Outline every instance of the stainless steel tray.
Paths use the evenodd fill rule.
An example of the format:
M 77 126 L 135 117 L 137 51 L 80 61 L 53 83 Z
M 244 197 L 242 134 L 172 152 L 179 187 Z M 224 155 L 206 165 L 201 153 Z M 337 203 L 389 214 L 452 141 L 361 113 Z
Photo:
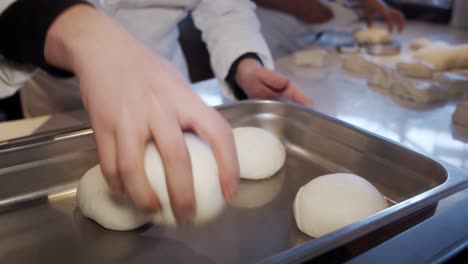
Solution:
M 187 227 L 172 229 L 149 225 L 131 232 L 117 232 L 106 230 L 82 216 L 75 203 L 74 188 L 83 173 L 98 162 L 91 130 L 67 131 L 53 136 L 49 134 L 0 145 L 0 262 L 5 263 L 199 263 L 251 263 L 255 262 L 276 263 L 290 263 L 302 261 L 339 248 L 354 241 L 365 240 L 372 234 L 387 227 L 392 223 L 410 220 L 409 216 L 435 206 L 438 200 L 468 186 L 468 174 L 464 171 L 435 161 L 382 138 L 309 109 L 279 101 L 255 100 L 221 106 L 217 108 L 233 126 L 258 126 L 273 131 L 284 143 L 287 150 L 287 161 L 285 167 L 271 179 L 258 182 L 242 181 L 239 199 L 224 212 L 220 218 L 209 224 L 199 227 Z M 292 212 L 292 202 L 299 187 L 319 175 L 343 171 L 352 172 L 364 177 L 375 185 L 387 198 L 393 206 L 377 214 L 318 239 L 312 239 L 300 233 L 296 227 Z

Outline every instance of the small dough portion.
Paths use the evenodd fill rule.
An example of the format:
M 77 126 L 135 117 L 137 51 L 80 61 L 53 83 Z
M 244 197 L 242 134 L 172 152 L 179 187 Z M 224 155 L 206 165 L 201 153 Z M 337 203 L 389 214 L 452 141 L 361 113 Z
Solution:
M 372 75 L 375 69 L 378 65 L 370 59 L 367 55 L 361 54 L 344 54 L 340 56 L 342 65 L 342 68 L 347 71 L 354 74 L 362 75 L 367 79 L 369 79 Z
M 385 29 L 383 28 L 369 28 L 365 29 L 357 30 L 353 35 L 353 36 L 355 40 L 358 44 L 380 44 L 389 43 L 391 40 L 391 36 L 389 32 Z
M 463 101 L 465 102 L 460 102 L 457 106 L 455 111 L 453 115 L 453 120 L 455 124 L 468 128 L 468 101 Z
M 464 68 L 468 67 L 468 44 L 465 44 L 452 46 L 445 43 L 436 43 L 420 50 L 414 53 L 413 58 L 416 60 L 426 63 L 430 65 L 437 71 L 447 71 L 445 70 Z
M 445 72 L 441 74 L 440 74 L 435 77 L 435 81 L 437 81 L 440 85 L 446 89 L 451 96 L 457 97 L 461 97 L 465 95 L 467 93 L 468 95 L 468 76 L 465 76 L 460 74 L 449 72 Z
M 295 220 L 298 227 L 302 232 L 310 236 L 317 238 L 367 217 L 387 208 L 388 204 L 382 195 L 373 185 L 363 178 L 356 175 L 345 173 L 337 173 L 317 177 L 302 187 L 300 189 L 296 195 L 293 206 Z
M 427 63 L 419 61 L 412 59 L 404 59 L 402 60 L 396 64 L 397 72 L 403 76 L 409 77 L 420 78 L 432 78 L 436 70 L 433 66 Z
M 398 78 L 395 73 L 394 70 L 386 68 L 381 66 L 382 67 L 379 67 L 375 68 L 373 74 L 369 77 L 368 81 L 368 85 L 375 87 L 383 91 L 391 91 L 392 86 L 393 88 L 394 83 Z
M 284 146 L 278 138 L 268 131 L 264 129 L 255 127 L 240 127 L 232 129 L 233 131 L 240 168 L 240 177 L 246 179 L 264 179 L 273 176 L 277 171 L 283 167 L 286 159 L 286 152 Z
M 119 198 L 113 196 L 105 180 L 101 171 L 100 165 L 96 165 L 96 166 L 87 171 L 80 181 L 77 190 L 77 203 L 83 215 L 93 220 L 102 226 L 108 229 L 120 231 L 126 231 L 135 229 L 149 222 L 150 217 L 138 211 L 127 198 L 123 197 Z
M 430 103 L 440 101 L 447 100 L 449 96 L 447 90 L 436 82 L 407 78 L 403 77 L 393 82 L 392 91 L 391 91 L 393 95 L 403 100 L 418 103 Z
M 185 140 L 191 160 L 196 206 L 195 216 L 192 223 L 196 225 L 208 222 L 220 214 L 224 208 L 225 203 L 219 180 L 217 163 L 210 147 L 207 143 L 193 133 L 184 133 Z M 147 145 L 145 156 L 145 168 L 150 185 L 159 198 L 162 210 L 153 216 L 153 222 L 170 226 L 177 226 L 176 220 L 173 214 L 167 189 L 166 178 L 163 162 L 159 152 L 153 142 Z
M 307 49 L 295 52 L 293 55 L 293 61 L 295 65 L 300 66 L 306 66 L 318 68 L 322 68 L 325 64 L 328 54 L 325 50 L 317 48 L 310 48 L 312 49 Z

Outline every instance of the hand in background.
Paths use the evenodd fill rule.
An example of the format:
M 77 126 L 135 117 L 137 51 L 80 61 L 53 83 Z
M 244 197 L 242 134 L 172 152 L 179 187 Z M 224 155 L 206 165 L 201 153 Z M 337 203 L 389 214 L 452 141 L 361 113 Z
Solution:
M 178 71 L 167 61 L 142 45 L 123 29 L 111 20 L 92 8 L 84 5 L 77 5 L 67 10 L 59 16 L 50 28 L 46 38 L 45 55 L 48 63 L 74 72 L 79 82 L 82 99 L 89 114 L 94 131 L 102 170 L 105 177 L 112 190 L 125 193 L 139 209 L 156 212 L 160 207 L 158 200 L 148 182 L 144 168 L 144 155 L 147 141 L 154 140 L 161 154 L 165 169 L 168 188 L 172 209 L 179 223 L 189 223 L 195 212 L 195 205 L 192 174 L 190 159 L 183 135 L 184 130 L 193 130 L 211 146 L 218 165 L 221 187 L 226 198 L 230 199 L 237 189 L 239 178 L 239 167 L 231 128 L 225 120 L 213 109 L 205 105 L 193 91 Z
M 256 59 L 250 58 L 246 58 L 240 62 L 237 69 L 237 73 L 235 77 L 236 82 L 244 91 L 249 98 L 258 98 L 278 96 L 298 103 L 307 106 L 312 106 L 312 102 L 294 85 L 285 77 L 278 73 L 264 68 Z
M 295 12 L 296 17 L 305 22 L 313 24 L 317 24 L 324 23 L 332 19 L 334 15 L 332 11 L 325 5 L 318 0 L 297 0 L 290 4 L 295 5 Z
M 371 27 L 374 19 L 376 15 L 381 15 L 385 19 L 387 26 L 388 31 L 392 33 L 394 25 L 396 25 L 400 33 L 403 30 L 406 22 L 403 13 L 393 8 L 389 7 L 383 2 L 380 0 L 364 0 L 363 2 L 368 26 Z

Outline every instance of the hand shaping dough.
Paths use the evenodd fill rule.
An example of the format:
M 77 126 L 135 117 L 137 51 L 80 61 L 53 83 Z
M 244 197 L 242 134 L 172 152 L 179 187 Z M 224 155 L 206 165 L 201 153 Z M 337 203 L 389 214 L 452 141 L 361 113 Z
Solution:
M 461 126 L 466 127 L 468 128 L 468 101 L 466 101 L 458 104 L 455 111 L 453 115 L 453 121 L 457 124 Z
M 146 215 L 141 213 L 134 208 L 131 202 L 124 197 L 117 198 L 112 196 L 109 188 L 103 176 L 99 165 L 97 165 L 86 172 L 80 181 L 77 190 L 77 203 L 84 216 L 92 219 L 102 226 L 108 229 L 122 231 L 133 230 L 143 225 L 148 222 L 150 218 Z
M 191 160 L 196 206 L 195 216 L 193 220 L 193 224 L 201 224 L 213 219 L 222 212 L 225 204 L 219 181 L 217 163 L 209 145 L 197 136 L 191 133 L 184 133 L 185 140 Z M 145 168 L 149 182 L 159 199 L 162 210 L 154 215 L 153 222 L 172 226 L 176 226 L 176 221 L 171 208 L 166 182 L 166 177 L 162 160 L 158 150 L 154 144 L 150 143 L 146 148 L 145 159 Z
M 293 207 L 296 223 L 299 229 L 310 236 L 317 238 L 367 217 L 387 208 L 387 202 L 377 189 L 371 184 L 363 178 L 352 174 L 342 173 L 320 176 L 301 187 L 296 196 Z
M 286 152 L 282 142 L 267 130 L 255 127 L 241 127 L 233 129 L 233 131 L 237 153 L 239 159 L 240 169 L 240 177 L 246 179 L 264 179 L 272 176 L 284 165 L 286 157 Z
M 293 60 L 295 65 L 300 66 L 308 66 L 312 67 L 321 68 L 325 65 L 325 63 L 328 53 L 324 50 L 316 48 L 312 49 L 307 49 L 295 52 L 293 55 Z
M 467 93 L 468 93 L 468 76 L 466 76 L 459 74 L 448 72 L 446 72 L 436 76 L 435 80 L 443 87 L 447 90 L 450 95 L 458 97 L 463 96 Z
M 394 81 L 392 88 L 392 94 L 397 97 L 404 100 L 412 102 L 421 103 L 430 103 L 444 100 L 448 99 L 448 91 L 435 82 L 406 78 L 403 77 L 398 80 Z
M 102 226 L 109 229 L 116 230 L 129 230 L 134 229 L 150 221 L 171 226 L 176 226 L 176 221 L 170 203 L 169 196 L 167 191 L 165 171 L 161 157 L 155 145 L 151 143 L 146 146 L 145 161 L 145 168 L 149 183 L 159 199 L 162 210 L 152 216 L 141 215 L 128 200 L 117 201 L 111 198 L 111 194 L 100 169 L 99 165 L 88 171 L 80 181 L 77 192 L 78 204 L 84 215 L 94 220 Z M 209 221 L 218 215 L 223 209 L 225 204 L 219 181 L 217 165 L 211 149 L 208 144 L 193 134 L 189 133 L 184 133 L 185 140 L 190 155 L 192 168 L 196 205 L 196 211 L 193 224 L 200 224 Z
M 119 201 L 112 198 L 109 188 L 98 165 L 87 172 L 80 181 L 77 191 L 78 205 L 85 216 L 94 220 L 103 227 L 114 230 L 132 230 L 150 221 L 175 227 L 176 223 L 170 203 L 169 196 L 167 191 L 165 171 L 161 157 L 155 145 L 151 143 L 146 146 L 145 159 L 145 169 L 150 185 L 158 197 L 163 210 L 151 216 L 146 215 L 135 209 L 131 202 L 123 198 Z M 191 133 L 184 133 L 185 140 L 191 160 L 196 204 L 196 211 L 193 223 L 200 224 L 209 221 L 218 215 L 223 209 L 225 204 L 220 185 L 216 161 L 209 145 L 197 136 Z M 248 179 L 262 179 L 272 176 L 284 165 L 286 152 L 281 142 L 274 136 L 266 130 L 254 127 L 245 127 L 233 129 L 237 151 L 239 158 L 241 177 Z M 277 181 L 273 181 L 275 186 L 282 182 L 281 177 Z M 275 190 L 269 197 L 274 197 Z
M 380 44 L 387 43 L 391 41 L 391 37 L 389 32 L 385 29 L 381 28 L 367 28 L 369 29 L 365 29 L 357 30 L 353 35 L 353 36 L 355 40 L 358 44 Z

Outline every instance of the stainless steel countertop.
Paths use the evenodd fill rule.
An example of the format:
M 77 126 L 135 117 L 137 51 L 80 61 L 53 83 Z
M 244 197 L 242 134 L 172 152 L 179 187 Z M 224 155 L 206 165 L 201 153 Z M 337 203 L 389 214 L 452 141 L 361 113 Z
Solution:
M 430 105 L 423 108 L 406 105 L 368 87 L 365 79 L 349 75 L 340 68 L 338 56 L 333 56 L 324 69 L 301 68 L 293 65 L 290 57 L 281 58 L 276 63 L 277 70 L 289 77 L 306 95 L 314 101 L 316 109 L 324 113 L 400 143 L 413 150 L 446 162 L 461 168 L 468 170 L 468 129 L 458 128 L 452 125 L 452 115 L 456 106 L 456 102 L 452 101 L 445 104 Z M 468 42 L 468 32 L 442 25 L 424 23 L 420 22 L 410 22 L 404 32 L 395 36 L 405 47 L 412 40 L 419 37 L 456 43 Z M 441 209 L 464 197 L 468 196 L 468 190 L 441 202 L 439 208 Z

